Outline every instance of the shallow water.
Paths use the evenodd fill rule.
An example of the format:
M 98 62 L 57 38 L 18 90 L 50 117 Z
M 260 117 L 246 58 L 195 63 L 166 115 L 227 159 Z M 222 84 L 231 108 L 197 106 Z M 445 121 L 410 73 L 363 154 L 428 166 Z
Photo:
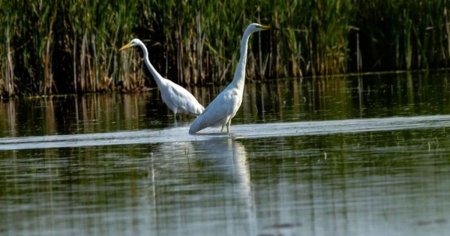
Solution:
M 247 84 L 243 107 L 233 121 L 231 135 L 219 134 L 217 129 L 207 129 L 200 135 L 193 136 L 186 134 L 191 117 L 179 116 L 176 122 L 160 101 L 156 91 L 134 95 L 94 95 L 78 97 L 68 96 L 14 100 L 0 105 L 0 234 L 6 235 L 328 235 L 447 235 L 450 230 L 450 165 L 450 91 L 447 86 L 448 74 L 444 72 L 421 73 L 303 80 L 282 80 L 270 83 Z M 195 90 L 201 102 L 207 104 L 221 88 L 212 87 Z

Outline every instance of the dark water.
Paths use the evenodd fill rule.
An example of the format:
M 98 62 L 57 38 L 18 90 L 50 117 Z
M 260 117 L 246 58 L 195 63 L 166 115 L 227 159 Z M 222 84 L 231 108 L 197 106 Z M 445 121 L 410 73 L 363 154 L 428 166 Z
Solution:
M 109 95 L 67 96 L 13 100 L 0 104 L 0 235 L 448 235 L 450 231 L 450 93 L 448 72 L 428 72 L 424 73 L 373 75 L 369 76 L 295 80 L 290 79 L 267 83 L 247 84 L 244 103 L 233 123 L 231 136 L 217 134 L 217 129 L 205 130 L 211 135 L 189 136 L 187 130 L 192 118 L 184 116 L 174 119 L 161 102 L 156 91 L 130 95 Z M 202 103 L 207 104 L 221 88 L 211 87 L 194 90 Z

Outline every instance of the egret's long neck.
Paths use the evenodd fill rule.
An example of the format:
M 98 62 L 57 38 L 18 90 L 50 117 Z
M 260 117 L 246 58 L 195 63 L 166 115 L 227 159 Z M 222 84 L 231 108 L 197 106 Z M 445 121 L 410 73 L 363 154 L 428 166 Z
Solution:
M 246 65 L 247 59 L 248 43 L 250 36 L 252 32 L 245 31 L 240 44 L 240 57 L 234 76 L 232 83 L 233 84 L 240 90 L 244 90 L 245 81 Z
M 158 86 L 158 87 L 162 85 L 163 81 L 163 78 L 157 71 L 150 62 L 149 60 L 149 56 L 147 48 L 146 49 L 145 45 L 139 45 L 141 48 L 143 52 L 144 56 L 144 61 L 146 65 L 153 77 Z

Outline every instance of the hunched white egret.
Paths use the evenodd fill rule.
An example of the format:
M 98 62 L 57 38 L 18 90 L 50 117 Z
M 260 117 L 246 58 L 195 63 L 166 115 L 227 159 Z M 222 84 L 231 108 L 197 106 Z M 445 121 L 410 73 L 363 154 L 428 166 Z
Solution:
M 119 49 L 121 51 L 128 48 L 138 46 L 136 47 L 140 47 L 143 52 L 144 56 L 144 61 L 148 69 L 151 73 L 160 91 L 161 95 L 163 101 L 173 113 L 176 120 L 176 113 L 182 113 L 196 115 L 200 115 L 204 110 L 204 108 L 191 93 L 179 85 L 175 83 L 170 80 L 165 78 L 160 75 L 150 62 L 148 55 L 148 51 L 146 47 L 142 41 L 138 39 L 134 39 Z
M 232 82 L 208 105 L 202 114 L 195 119 L 191 125 L 189 130 L 189 134 L 194 134 L 207 127 L 216 126 L 222 126 L 221 133 L 226 125 L 228 135 L 230 132 L 231 120 L 236 114 L 242 103 L 243 92 L 245 83 L 245 72 L 247 59 L 248 43 L 250 37 L 252 33 L 264 30 L 270 29 L 270 26 L 267 26 L 256 23 L 251 23 L 244 32 L 240 44 L 240 58 Z

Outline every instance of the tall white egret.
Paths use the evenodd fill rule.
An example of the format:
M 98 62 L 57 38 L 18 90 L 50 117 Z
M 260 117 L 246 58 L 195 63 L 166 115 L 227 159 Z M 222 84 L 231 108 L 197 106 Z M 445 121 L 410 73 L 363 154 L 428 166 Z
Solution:
M 142 41 L 138 39 L 134 39 L 119 49 L 121 51 L 128 48 L 138 46 L 143 51 L 145 64 L 152 75 L 160 91 L 161 95 L 163 101 L 174 114 L 176 120 L 176 113 L 182 113 L 196 115 L 200 115 L 204 110 L 204 108 L 191 93 L 179 85 L 175 83 L 170 80 L 163 78 L 156 70 L 150 62 L 148 55 L 148 51 L 146 47 Z
M 222 126 L 221 133 L 226 125 L 228 135 L 230 132 L 231 120 L 236 114 L 242 103 L 243 92 L 245 83 L 245 72 L 247 59 L 248 43 L 250 37 L 252 33 L 264 30 L 270 29 L 270 26 L 260 25 L 262 24 L 252 23 L 245 30 L 240 43 L 240 58 L 232 82 L 210 103 L 202 114 L 196 118 L 190 127 L 189 134 L 194 134 L 207 127 L 216 126 Z

